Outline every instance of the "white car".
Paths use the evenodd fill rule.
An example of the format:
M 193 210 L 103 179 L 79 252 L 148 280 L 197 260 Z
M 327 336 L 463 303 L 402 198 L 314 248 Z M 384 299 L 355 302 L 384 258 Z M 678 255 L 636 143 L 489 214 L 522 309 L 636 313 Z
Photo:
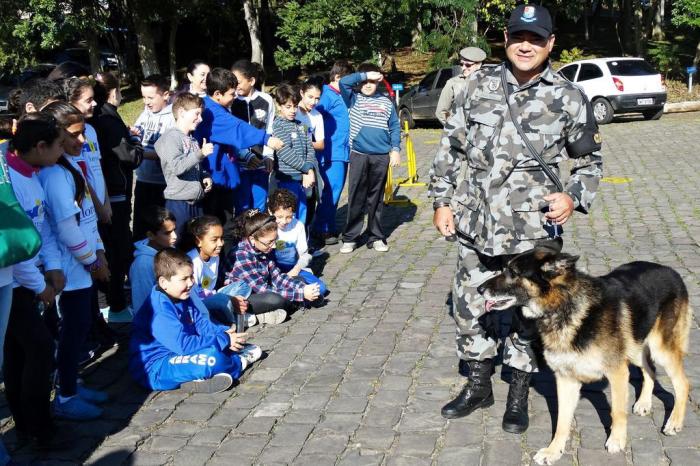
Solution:
M 569 80 L 579 86 L 584 92 L 592 104 L 595 117 L 599 124 L 606 124 L 610 122 L 615 114 L 641 112 L 645 119 L 655 120 L 662 116 L 667 97 L 666 89 L 662 75 L 641 58 L 623 57 L 615 58 L 599 58 L 575 61 L 561 68 L 560 73 Z

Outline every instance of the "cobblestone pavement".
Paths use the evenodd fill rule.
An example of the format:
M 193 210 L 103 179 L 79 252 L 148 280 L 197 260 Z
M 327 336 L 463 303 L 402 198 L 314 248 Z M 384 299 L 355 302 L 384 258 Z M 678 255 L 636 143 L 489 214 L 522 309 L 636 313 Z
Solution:
M 276 327 L 252 328 L 252 337 L 269 355 L 245 374 L 239 386 L 218 395 L 190 395 L 180 392 L 146 393 L 128 379 L 124 350 L 111 350 L 84 372 L 88 382 L 108 390 L 112 398 L 102 420 L 80 424 L 60 424 L 77 439 L 64 450 L 41 454 L 17 445 L 6 406 L 0 406 L 4 437 L 18 462 L 49 463 L 219 465 L 271 464 L 356 465 L 510 465 L 529 464 L 534 453 L 549 442 L 553 430 L 555 399 L 551 374 L 539 374 L 530 396 L 531 427 L 524 435 L 506 434 L 500 426 L 507 386 L 498 370 L 494 378 L 497 404 L 461 420 L 447 421 L 440 416 L 440 407 L 461 389 L 453 343 L 455 326 L 443 307 L 456 262 L 454 245 L 439 238 L 431 224 L 432 210 L 424 188 L 402 188 L 398 193 L 410 197 L 412 205 L 387 207 L 391 251 L 383 255 L 363 247 L 349 255 L 337 255 L 337 246 L 331 248 L 322 274 L 332 292 L 327 307 L 296 313 L 290 321 Z M 623 121 L 603 127 L 606 183 L 602 184 L 591 215 L 577 215 L 566 231 L 566 250 L 582 255 L 580 264 L 596 275 L 631 259 L 655 260 L 674 267 L 684 276 L 697 308 L 699 294 L 700 203 L 697 198 L 699 181 L 697 141 L 700 113 L 666 115 L 659 121 Z M 603 448 L 610 421 L 609 391 L 604 383 L 584 387 L 567 453 L 558 464 L 597 465 L 695 465 L 700 464 L 700 421 L 697 396 L 700 383 L 700 334 L 695 317 L 686 367 L 694 388 L 684 431 L 673 438 L 659 433 L 672 398 L 669 380 L 660 373 L 652 417 L 629 416 L 629 442 L 624 454 L 608 455 Z M 413 131 L 421 177 L 424 181 L 439 137 L 438 130 Z M 640 384 L 639 373 L 632 373 L 630 407 Z M 120 329 L 125 338 L 129 328 Z

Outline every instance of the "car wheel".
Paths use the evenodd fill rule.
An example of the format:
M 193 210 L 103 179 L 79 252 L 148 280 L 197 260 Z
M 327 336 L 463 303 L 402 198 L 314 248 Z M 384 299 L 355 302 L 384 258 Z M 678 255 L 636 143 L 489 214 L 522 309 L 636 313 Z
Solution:
M 611 122 L 613 118 L 613 109 L 610 103 L 604 98 L 596 98 L 592 103 L 593 111 L 595 119 L 598 124 L 607 124 Z
M 656 120 L 660 119 L 663 114 L 663 108 L 656 110 L 651 110 L 643 112 L 644 119 L 647 120 Z
M 399 118 L 402 131 L 405 126 L 404 122 L 408 122 L 408 128 L 412 130 L 415 126 L 415 124 L 410 111 L 407 107 L 402 107 L 399 113 Z

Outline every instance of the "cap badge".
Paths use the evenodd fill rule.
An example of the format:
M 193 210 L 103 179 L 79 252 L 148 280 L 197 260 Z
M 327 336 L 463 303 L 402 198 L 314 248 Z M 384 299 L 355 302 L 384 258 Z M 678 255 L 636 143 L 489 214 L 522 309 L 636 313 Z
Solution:
M 494 91 L 496 91 L 499 87 L 499 82 L 495 80 L 490 80 L 488 84 L 488 89 L 493 92 Z
M 529 6 L 529 5 L 524 7 L 523 14 L 520 19 L 525 22 L 530 23 L 538 20 L 535 16 L 535 7 L 533 6 Z

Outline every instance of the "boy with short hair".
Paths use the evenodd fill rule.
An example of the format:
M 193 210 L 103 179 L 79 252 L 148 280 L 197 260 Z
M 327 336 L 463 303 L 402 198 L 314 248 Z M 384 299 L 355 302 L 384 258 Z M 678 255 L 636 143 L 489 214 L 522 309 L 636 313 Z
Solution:
M 282 142 L 268 134 L 264 129 L 258 129 L 232 115 L 229 109 L 235 98 L 235 94 L 238 83 L 234 74 L 229 70 L 222 68 L 214 68 L 206 77 L 207 94 L 204 98 L 204 110 L 202 114 L 202 122 L 195 131 L 195 138 L 199 141 L 207 140 L 213 143 L 213 152 L 207 158 L 208 168 L 213 180 L 213 193 L 206 199 L 204 207 L 205 213 L 218 216 L 224 226 L 224 238 L 227 245 L 233 244 L 233 207 L 235 203 L 235 189 L 240 182 L 240 175 L 235 162 L 236 152 L 255 146 L 267 146 L 274 150 L 282 148 Z M 246 152 L 252 157 L 252 152 Z
M 130 348 L 129 370 L 134 378 L 145 387 L 155 390 L 170 390 L 178 388 L 198 393 L 216 393 L 228 389 L 247 367 L 261 357 L 263 351 L 255 345 L 245 344 L 246 333 L 236 333 L 235 328 L 212 323 L 204 306 L 195 293 L 190 294 L 194 283 L 192 261 L 185 253 L 169 247 L 155 256 L 154 266 L 157 282 L 144 306 L 134 320 Z
M 146 234 L 145 225 L 142 221 L 145 209 L 152 204 L 164 207 L 165 201 L 163 193 L 166 185 L 159 158 L 155 148 L 155 143 L 166 130 L 176 124 L 172 111 L 172 107 L 169 103 L 170 96 L 168 79 L 159 75 L 152 75 L 141 81 L 141 94 L 143 98 L 145 108 L 136 121 L 132 130 L 134 134 L 138 135 L 144 150 L 144 159 L 140 166 L 135 171 L 137 178 L 134 191 L 134 214 L 133 237 L 138 240 L 143 239 Z
M 172 111 L 175 116 L 176 124 L 164 132 L 155 144 L 155 148 L 159 155 L 162 169 L 166 182 L 164 194 L 166 201 L 166 208 L 172 212 L 177 219 L 176 226 L 177 235 L 181 236 L 185 226 L 190 219 L 203 215 L 201 201 L 206 193 L 210 191 L 212 186 L 212 180 L 207 172 L 201 168 L 200 162 L 213 152 L 213 145 L 204 139 L 201 149 L 199 145 L 192 135 L 196 127 L 202 120 L 201 116 L 203 105 L 202 99 L 196 95 L 188 93 L 179 94 L 173 104 Z
M 400 159 L 400 125 L 393 102 L 387 97 L 377 92 L 377 84 L 383 80 L 379 67 L 370 63 L 364 63 L 358 68 L 359 72 L 345 76 L 339 81 L 341 94 L 349 110 L 350 120 L 350 129 L 349 142 L 350 148 L 348 186 L 348 211 L 347 222 L 342 236 L 343 244 L 339 252 L 348 254 L 354 250 L 362 230 L 365 210 L 368 216 L 368 233 L 367 246 L 379 252 L 389 251 L 381 225 L 382 201 L 388 168 L 398 166 Z M 353 90 L 359 83 L 360 93 Z
M 142 221 L 148 238 L 135 242 L 134 261 L 129 270 L 132 298 L 132 309 L 136 315 L 147 299 L 156 281 L 153 267 L 155 254 L 162 249 L 174 247 L 177 241 L 176 224 L 176 217 L 164 207 L 152 205 L 144 209 Z

